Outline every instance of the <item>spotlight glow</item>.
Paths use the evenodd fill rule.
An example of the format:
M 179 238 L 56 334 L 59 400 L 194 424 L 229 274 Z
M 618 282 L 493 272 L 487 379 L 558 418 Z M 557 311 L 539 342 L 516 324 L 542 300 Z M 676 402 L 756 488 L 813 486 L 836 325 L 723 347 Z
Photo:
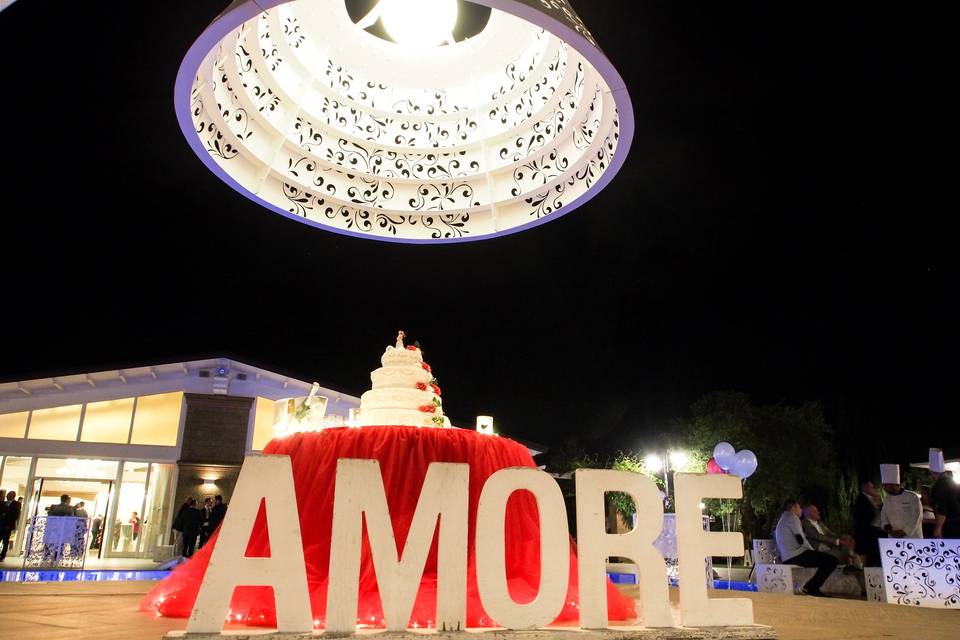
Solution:
M 662 470 L 663 464 L 661 456 L 652 453 L 645 456 L 644 463 L 645 467 L 652 473 L 656 473 Z
M 683 451 L 672 451 L 669 455 L 670 462 L 673 468 L 680 471 L 684 470 L 689 461 L 689 457 L 687 453 Z
M 452 40 L 452 34 L 458 18 L 458 6 L 456 0 L 381 0 L 379 7 L 384 27 L 392 39 L 400 45 L 417 48 L 434 47 Z

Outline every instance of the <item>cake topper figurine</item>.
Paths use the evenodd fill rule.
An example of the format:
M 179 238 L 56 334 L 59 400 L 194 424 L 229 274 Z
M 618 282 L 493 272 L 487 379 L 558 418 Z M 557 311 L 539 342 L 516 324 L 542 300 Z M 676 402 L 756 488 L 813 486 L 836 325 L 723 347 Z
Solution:
M 398 332 L 396 348 L 401 350 L 405 348 L 404 347 L 403 340 L 406 336 L 405 332 L 402 329 Z

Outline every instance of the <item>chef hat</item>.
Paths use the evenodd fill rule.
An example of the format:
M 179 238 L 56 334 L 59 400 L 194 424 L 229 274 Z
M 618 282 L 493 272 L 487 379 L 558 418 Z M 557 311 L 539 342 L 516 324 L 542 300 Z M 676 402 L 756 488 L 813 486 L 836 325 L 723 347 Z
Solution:
M 945 464 L 943 451 L 938 448 L 929 448 L 929 470 L 935 473 L 943 473 L 945 470 Z
M 900 484 L 900 468 L 898 464 L 880 464 L 881 480 L 881 484 Z

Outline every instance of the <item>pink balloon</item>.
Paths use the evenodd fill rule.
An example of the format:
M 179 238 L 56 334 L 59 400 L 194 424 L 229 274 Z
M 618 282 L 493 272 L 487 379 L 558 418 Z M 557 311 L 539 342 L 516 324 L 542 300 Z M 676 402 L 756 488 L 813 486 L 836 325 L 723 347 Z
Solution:
M 712 474 L 724 474 L 725 472 L 718 464 L 714 458 L 710 458 L 708 462 L 706 467 L 707 473 Z

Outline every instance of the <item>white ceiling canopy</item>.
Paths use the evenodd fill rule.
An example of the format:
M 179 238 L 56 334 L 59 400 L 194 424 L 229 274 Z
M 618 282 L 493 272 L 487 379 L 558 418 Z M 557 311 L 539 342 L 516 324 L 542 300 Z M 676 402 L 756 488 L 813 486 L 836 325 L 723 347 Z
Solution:
M 338 233 L 387 241 L 421 243 L 464 242 L 511 233 L 545 223 L 579 206 L 602 189 L 620 168 L 633 136 L 632 108 L 622 80 L 566 0 L 477 0 L 493 9 L 482 31 L 458 41 L 450 34 L 451 16 L 464 0 L 403 0 L 410 13 L 404 20 L 390 4 L 398 0 L 379 0 L 359 21 L 352 18 L 344 0 L 237 0 L 215 19 L 188 52 L 178 74 L 175 101 L 180 126 L 195 152 L 216 175 L 242 194 L 274 212 Z M 373 34 L 366 28 L 376 21 L 398 41 Z M 423 24 L 423 42 L 412 43 L 419 21 Z

